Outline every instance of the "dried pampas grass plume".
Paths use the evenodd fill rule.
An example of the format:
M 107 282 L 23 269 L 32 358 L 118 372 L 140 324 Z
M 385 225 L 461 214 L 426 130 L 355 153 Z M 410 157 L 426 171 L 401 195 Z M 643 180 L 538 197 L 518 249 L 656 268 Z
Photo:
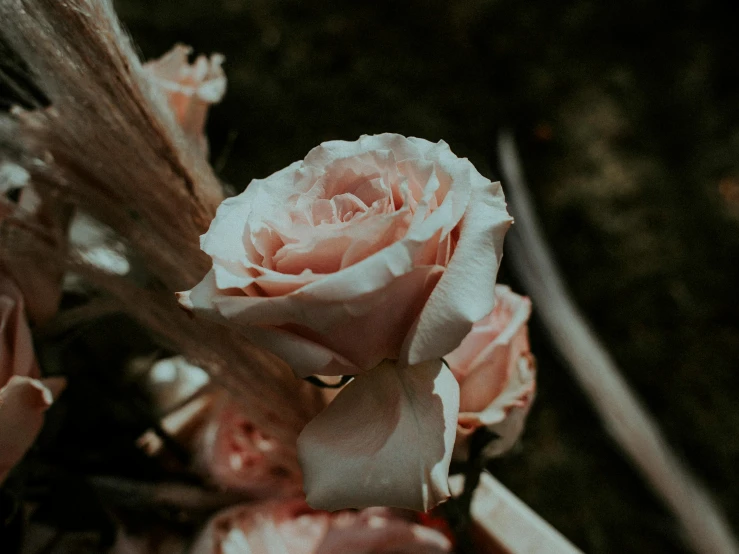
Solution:
M 198 236 L 206 230 L 223 196 L 221 187 L 201 152 L 187 139 L 167 105 L 165 97 L 148 78 L 108 1 L 78 0 L 6 0 L 0 6 L 0 30 L 28 66 L 35 81 L 50 102 L 51 108 L 17 113 L 25 144 L 32 155 L 42 155 L 45 162 L 29 168 L 33 181 L 59 189 L 65 200 L 77 203 L 113 227 L 130 241 L 162 282 L 175 289 L 181 289 L 198 280 L 210 265 L 207 257 L 199 251 Z
M 76 253 L 50 247 L 42 227 L 25 225 L 18 212 L 7 214 L 3 226 L 27 232 L 31 238 L 21 250 L 1 234 L 2 255 L 11 265 L 29 249 L 49 260 L 57 260 L 115 298 L 121 308 L 152 329 L 162 340 L 208 370 L 216 380 L 230 387 L 244 403 L 246 415 L 261 428 L 292 447 L 303 425 L 324 406 L 319 390 L 293 377 L 290 369 L 274 357 L 259 350 L 233 333 L 212 323 L 191 319 L 178 308 L 173 292 L 192 288 L 210 268 L 210 259 L 199 249 L 199 237 L 207 228 L 224 193 L 201 148 L 185 134 L 167 104 L 167 98 L 147 74 L 107 0 L 5 0 L 0 3 L 0 34 L 27 66 L 32 78 L 51 106 L 28 111 L 16 108 L 11 115 L 0 113 L 0 159 L 18 164 L 27 170 L 32 187 L 48 205 L 78 209 L 105 223 L 120 236 L 147 274 L 146 289 L 126 277 L 105 272 Z M 298 472 L 296 459 L 282 459 L 282 463 Z

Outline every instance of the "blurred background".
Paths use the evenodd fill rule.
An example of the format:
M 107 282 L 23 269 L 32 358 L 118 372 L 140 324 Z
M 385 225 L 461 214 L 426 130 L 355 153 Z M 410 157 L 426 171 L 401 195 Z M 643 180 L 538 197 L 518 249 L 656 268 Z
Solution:
M 117 0 L 115 4 L 145 60 L 163 55 L 176 41 L 191 45 L 199 53 L 223 52 L 230 86 L 225 100 L 212 110 L 208 128 L 213 159 L 220 176 L 239 191 L 254 177 L 263 177 L 300 158 L 321 141 L 388 131 L 448 142 L 456 154 L 469 157 L 486 176 L 496 176 L 496 134 L 503 125 L 515 130 L 534 198 L 548 238 L 577 301 L 633 385 L 659 421 L 671 443 L 710 490 L 739 531 L 739 405 L 739 78 L 739 43 L 729 3 L 701 0 L 665 4 L 656 0 L 618 3 L 594 0 L 515 1 L 507 0 L 426 1 L 236 0 Z M 539 391 L 521 447 L 491 467 L 505 484 L 586 552 L 684 552 L 674 523 L 605 433 L 588 402 L 550 346 L 535 316 L 532 328 L 533 349 L 539 360 Z M 501 280 L 523 292 L 504 263 Z
M 595 0 L 510 1 L 374 0 L 113 0 L 144 59 L 157 58 L 181 41 L 199 53 L 223 52 L 229 87 L 225 100 L 212 109 L 207 129 L 216 172 L 237 191 L 300 158 L 322 141 L 388 131 L 448 142 L 457 155 L 469 157 L 484 175 L 498 178 L 496 140 L 501 127 L 514 130 L 540 219 L 575 300 L 660 424 L 672 446 L 713 494 L 739 533 L 739 435 L 739 166 L 739 42 L 730 3 L 696 0 L 669 5 L 653 0 L 615 3 Z M 534 312 L 531 346 L 539 361 L 539 390 L 521 445 L 490 468 L 499 479 L 585 552 L 686 553 L 674 522 L 608 436 L 562 360 L 554 352 Z M 110 473 L 155 480 L 166 475 L 135 447 L 135 440 L 154 418 L 144 393 L 126 377 L 124 367 L 132 357 L 150 355 L 157 348 L 142 329 L 120 316 L 46 344 L 39 354 L 44 367 L 53 374 L 58 364 L 78 381 L 52 409 L 64 417 L 49 417 L 39 448 L 56 466 L 35 469 L 55 492 L 45 506 L 51 522 L 68 517 L 67 527 L 111 529 L 82 476 Z M 499 280 L 525 294 L 505 261 Z M 77 498 L 78 508 L 68 509 L 68 498 Z

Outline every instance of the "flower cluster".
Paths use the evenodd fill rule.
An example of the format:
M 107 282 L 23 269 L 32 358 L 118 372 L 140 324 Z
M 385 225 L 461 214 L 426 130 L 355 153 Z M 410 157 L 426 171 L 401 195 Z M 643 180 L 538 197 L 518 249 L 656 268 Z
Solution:
M 473 427 L 485 425 L 503 436 L 492 449 L 496 454 L 511 446 L 520 430 L 534 391 L 534 372 L 525 327 L 531 305 L 505 288 L 495 289 L 504 236 L 511 222 L 500 185 L 483 177 L 468 160 L 455 157 L 446 143 L 386 134 L 362 137 L 356 142 L 332 141 L 315 148 L 305 158 L 263 180 L 254 180 L 241 195 L 225 200 L 200 244 L 213 261 L 213 268 L 195 288 L 180 295 L 180 302 L 189 310 L 235 328 L 249 340 L 284 359 L 298 377 L 343 375 L 355 377 L 303 431 L 298 443 L 307 500 L 314 507 L 331 510 L 385 505 L 427 510 L 450 496 L 446 477 L 458 435 L 461 443 Z
M 149 390 L 162 419 L 138 441 L 150 455 L 160 454 L 173 444 L 187 451 L 187 470 L 200 476 L 205 484 L 250 500 L 218 512 L 200 533 L 191 551 L 195 554 L 247 552 L 325 554 L 350 552 L 445 553 L 453 548 L 445 534 L 419 524 L 417 517 L 380 506 L 427 511 L 450 497 L 449 472 L 452 459 L 466 460 L 472 435 L 484 427 L 496 437 L 483 451 L 487 458 L 508 451 L 520 435 L 535 392 L 535 366 L 526 335 L 531 302 L 496 283 L 506 233 L 511 224 L 501 185 L 482 176 L 467 159 L 456 156 L 447 144 L 389 133 L 345 141 L 325 141 L 300 160 L 264 179 L 252 180 L 243 193 L 222 202 L 199 246 L 213 264 L 199 283 L 176 297 L 197 324 L 187 328 L 222 332 L 239 339 L 230 352 L 253 354 L 269 370 L 261 383 L 284 376 L 316 392 L 304 379 L 320 384 L 339 381 L 336 390 L 326 389 L 312 396 L 315 405 L 295 410 L 299 416 L 268 428 L 281 414 L 252 412 L 216 366 L 203 365 L 211 375 L 181 355 L 147 366 Z M 31 446 L 43 423 L 43 414 L 66 384 L 62 378 L 41 378 L 26 317 L 43 322 L 55 314 L 61 292 L 61 272 L 46 275 L 15 258 L 0 269 L 0 483 Z M 221 100 L 227 86 L 219 55 L 188 62 L 189 48 L 179 45 L 161 58 L 137 67 L 152 108 L 172 127 L 175 146 L 205 165 L 209 147 L 203 131 L 209 106 Z M 123 280 L 135 276 L 137 288 L 146 283 L 127 246 L 111 227 L 112 241 L 78 238 L 70 242 L 77 263 L 121 295 Z M 49 202 L 24 183 L 24 211 L 12 208 L 13 217 L 35 217 L 34 224 L 64 236 L 73 213 L 49 218 Z M 129 537 L 122 535 L 114 551 L 137 551 Z M 26 125 L 41 128 L 43 118 L 25 111 Z M 163 255 L 159 269 L 178 265 L 178 255 Z M 165 300 L 180 317 L 170 289 Z M 282 382 L 270 390 L 297 391 Z M 181 275 L 197 274 L 202 265 L 194 265 Z M 44 117 L 60 117 L 53 107 Z

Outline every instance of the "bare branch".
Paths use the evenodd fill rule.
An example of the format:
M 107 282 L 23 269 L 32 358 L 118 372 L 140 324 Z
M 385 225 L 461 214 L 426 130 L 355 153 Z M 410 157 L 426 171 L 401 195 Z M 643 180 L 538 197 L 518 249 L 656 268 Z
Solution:
M 616 441 L 628 454 L 638 469 L 679 521 L 692 548 L 697 552 L 705 554 L 738 553 L 739 547 L 725 518 L 708 494 L 673 452 L 663 437 L 655 421 L 622 376 L 616 364 L 590 328 L 570 297 L 541 232 L 527 189 L 512 133 L 504 131 L 499 137 L 498 149 L 509 205 L 516 222 L 507 238 L 508 253 L 512 260 L 514 269 L 524 285 L 555 346 L 568 362 L 575 378 L 586 392 L 606 427 Z

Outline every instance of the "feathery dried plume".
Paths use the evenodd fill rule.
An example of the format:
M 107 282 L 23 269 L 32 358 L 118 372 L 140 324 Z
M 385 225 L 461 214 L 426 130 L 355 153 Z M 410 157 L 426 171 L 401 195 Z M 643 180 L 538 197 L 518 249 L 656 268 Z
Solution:
M 693 476 L 665 439 L 657 423 L 630 387 L 612 358 L 595 335 L 567 292 L 564 282 L 544 239 L 529 196 L 513 135 L 506 130 L 500 133 L 498 141 L 499 156 L 509 199 L 517 224 L 508 241 L 514 268 L 532 299 L 554 345 L 568 363 L 575 378 L 588 396 L 606 428 L 682 526 L 686 539 L 696 552 L 704 554 L 731 554 L 739 552 L 739 545 L 724 515 L 705 489 Z
M 25 231 L 30 239 L 21 251 L 7 240 L 2 241 L 3 257 L 17 258 L 27 249 L 59 261 L 116 298 L 122 308 L 158 334 L 165 342 L 208 370 L 216 380 L 230 387 L 244 403 L 246 415 L 256 424 L 287 445 L 289 453 L 303 425 L 325 405 L 319 390 L 295 378 L 287 365 L 216 324 L 189 318 L 177 305 L 173 292 L 193 287 L 210 267 L 210 259 L 199 249 L 199 235 L 207 229 L 224 192 L 199 146 L 186 136 L 167 104 L 166 94 L 149 77 L 117 19 L 109 0 L 8 0 L 0 3 L 0 33 L 28 66 L 32 78 L 50 103 L 50 107 L 27 111 L 15 107 L 11 115 L 0 115 L 0 161 L 9 160 L 24 167 L 35 190 L 47 203 L 77 208 L 108 224 L 124 241 L 149 273 L 150 286 L 144 290 L 129 279 L 97 269 L 76 252 L 65 254 L 42 240 L 47 230 L 26 224 L 11 205 L 4 226 Z M 298 472 L 295 458 L 279 462 Z

